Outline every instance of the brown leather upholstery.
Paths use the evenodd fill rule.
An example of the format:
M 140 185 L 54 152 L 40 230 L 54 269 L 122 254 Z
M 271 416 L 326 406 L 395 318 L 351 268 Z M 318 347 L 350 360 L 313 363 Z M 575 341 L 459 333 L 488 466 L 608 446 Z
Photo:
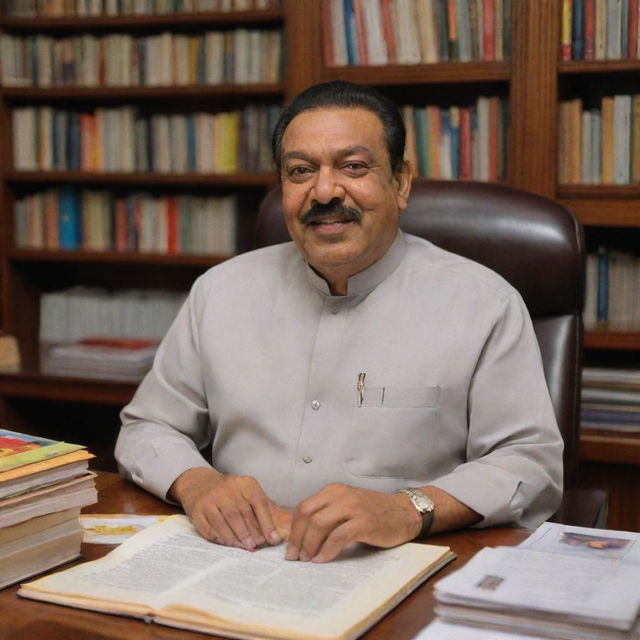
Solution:
M 414 183 L 407 210 L 401 214 L 401 226 L 405 231 L 425 238 L 437 245 L 486 265 L 500 274 L 520 292 L 530 312 L 541 350 L 545 374 L 556 415 L 564 440 L 565 489 L 574 487 L 577 481 L 578 459 L 579 394 L 582 357 L 582 326 L 581 311 L 583 302 L 585 250 L 582 228 L 573 215 L 562 206 L 545 198 L 499 185 L 463 182 L 428 181 Z M 260 208 L 256 240 L 257 246 L 265 246 L 290 239 L 282 218 L 279 187 L 267 195 Z M 594 499 L 592 515 L 579 519 L 588 526 L 601 525 L 604 513 L 603 494 L 588 496 Z M 592 507 L 565 506 L 565 513 L 576 514 Z

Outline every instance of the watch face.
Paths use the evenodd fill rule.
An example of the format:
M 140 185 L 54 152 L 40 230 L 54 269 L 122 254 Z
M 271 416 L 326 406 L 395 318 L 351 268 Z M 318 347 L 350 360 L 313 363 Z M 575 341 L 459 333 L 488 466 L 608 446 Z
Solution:
M 429 512 L 433 510 L 434 506 L 433 501 L 420 491 L 414 491 L 413 495 L 414 503 L 418 509 L 422 512 Z

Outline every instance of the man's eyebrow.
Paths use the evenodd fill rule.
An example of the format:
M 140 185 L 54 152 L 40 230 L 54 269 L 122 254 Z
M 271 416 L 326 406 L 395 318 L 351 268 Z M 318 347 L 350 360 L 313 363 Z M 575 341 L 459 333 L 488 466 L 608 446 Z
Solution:
M 352 145 L 354 146 L 347 147 L 338 151 L 335 155 L 340 158 L 360 153 L 365 153 L 370 159 L 372 156 L 370 149 L 363 145 Z M 304 160 L 309 162 L 313 162 L 313 158 L 308 154 L 300 150 L 292 150 L 283 154 L 282 159 L 284 161 L 295 159 Z

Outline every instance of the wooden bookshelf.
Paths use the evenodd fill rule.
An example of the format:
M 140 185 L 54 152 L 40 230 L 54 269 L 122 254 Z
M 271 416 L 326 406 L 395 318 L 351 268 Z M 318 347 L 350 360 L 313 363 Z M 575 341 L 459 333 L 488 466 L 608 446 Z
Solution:
M 134 105 L 148 113 L 204 111 L 213 113 L 241 108 L 245 105 L 281 103 L 298 89 L 291 82 L 292 74 L 285 60 L 283 80 L 273 83 L 166 86 L 0 86 L 0 224 L 7 232 L 0 237 L 0 328 L 19 337 L 23 367 L 19 374 L 0 374 L 0 418 L 25 430 L 41 419 L 45 429 L 53 402 L 57 408 L 51 413 L 68 416 L 62 404 L 77 405 L 80 416 L 92 405 L 110 405 L 114 411 L 130 400 L 136 384 L 45 375 L 39 371 L 39 302 L 42 292 L 79 284 L 117 288 L 135 286 L 186 291 L 197 275 L 231 255 L 172 255 L 134 252 L 24 249 L 15 246 L 13 239 L 13 202 L 19 195 L 66 185 L 122 193 L 144 191 L 154 195 L 224 195 L 237 193 L 240 208 L 238 246 L 241 251 L 251 247 L 252 224 L 260 199 L 278 181 L 274 172 L 221 174 L 70 171 L 14 171 L 10 113 L 14 107 L 51 105 L 64 109 L 94 108 L 104 106 Z M 11 17 L 0 14 L 0 31 L 24 37 L 41 33 L 52 38 L 79 36 L 87 33 L 99 37 L 112 33 L 125 33 L 137 37 L 161 33 L 190 34 L 237 29 L 283 29 L 285 50 L 289 42 L 300 44 L 301 35 L 289 34 L 289 23 L 304 23 L 296 3 L 284 4 L 278 9 L 231 12 L 211 12 L 137 16 L 53 17 Z
M 84 33 L 126 32 L 138 35 L 166 30 L 183 33 L 246 26 L 250 28 L 283 26 L 287 64 L 281 84 L 166 87 L 56 87 L 52 88 L 0 87 L 0 224 L 12 230 L 11 207 L 16 193 L 59 184 L 89 185 L 106 189 L 117 188 L 181 189 L 200 193 L 219 190 L 247 192 L 252 206 L 277 180 L 273 174 L 204 175 L 200 174 L 160 175 L 137 173 L 33 172 L 13 171 L 11 154 L 10 113 L 13 106 L 55 104 L 75 106 L 87 102 L 92 105 L 132 103 L 142 105 L 209 104 L 215 101 L 248 102 L 284 101 L 320 80 L 343 79 L 374 85 L 396 100 L 424 102 L 431 95 L 445 103 L 460 95 L 480 95 L 489 88 L 509 100 L 509 129 L 507 135 L 506 184 L 558 200 L 575 213 L 592 239 L 605 227 L 620 235 L 640 229 L 640 185 L 615 186 L 558 185 L 558 102 L 564 94 L 579 95 L 595 82 L 629 92 L 640 68 L 639 60 L 562 62 L 560 58 L 561 0 L 513 0 L 511 7 L 511 56 L 502 62 L 452 62 L 433 64 L 342 67 L 325 67 L 322 38 L 322 4 L 317 0 L 284 0 L 282 10 L 247 12 L 87 18 L 0 18 L 0 29 L 17 34 L 44 33 L 54 36 Z M 0 328 L 17 334 L 30 362 L 36 352 L 38 298 L 44 284 L 74 279 L 74 267 L 88 266 L 95 279 L 110 282 L 110 270 L 136 275 L 142 267 L 152 274 L 174 271 L 186 287 L 197 272 L 224 258 L 220 256 L 165 256 L 106 253 L 28 251 L 16 249 L 7 233 L 0 239 Z M 0 395 L 30 394 L 33 398 L 53 396 L 58 387 L 64 397 L 72 398 L 71 387 L 76 388 L 74 400 L 90 402 L 108 396 L 125 402 L 131 389 L 110 383 L 70 384 L 35 374 L 0 377 Z M 594 350 L 607 352 L 612 360 L 640 353 L 640 331 L 599 327 L 585 334 L 585 359 Z M 627 462 L 627 439 L 601 433 L 595 440 L 583 437 L 583 454 L 590 460 Z

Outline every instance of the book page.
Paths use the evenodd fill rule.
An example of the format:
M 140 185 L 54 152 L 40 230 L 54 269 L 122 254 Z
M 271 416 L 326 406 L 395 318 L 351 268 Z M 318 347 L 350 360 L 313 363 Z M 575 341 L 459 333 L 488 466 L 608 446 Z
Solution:
M 216 629 L 270 627 L 291 629 L 291 637 L 302 637 L 310 626 L 319 631 L 317 637 L 339 637 L 341 631 L 361 621 L 366 626 L 371 615 L 373 620 L 402 598 L 437 567 L 452 558 L 446 547 L 412 544 L 385 551 L 355 547 L 333 562 L 325 565 L 285 561 L 285 544 L 252 552 L 213 544 L 200 537 L 185 516 L 173 516 L 138 533 L 104 558 L 24 585 L 18 594 L 72 605 L 117 612 L 122 607 L 113 603 L 127 603 L 126 612 L 139 615 L 161 611 L 160 622 L 191 627 L 193 622 Z
M 437 602 L 500 609 L 504 611 L 531 612 L 540 611 L 567 615 L 583 621 L 623 629 L 629 629 L 640 608 L 640 584 L 638 580 L 638 567 L 618 562 L 612 563 L 597 559 L 593 560 L 518 548 L 500 547 L 482 549 L 460 570 L 435 584 Z

